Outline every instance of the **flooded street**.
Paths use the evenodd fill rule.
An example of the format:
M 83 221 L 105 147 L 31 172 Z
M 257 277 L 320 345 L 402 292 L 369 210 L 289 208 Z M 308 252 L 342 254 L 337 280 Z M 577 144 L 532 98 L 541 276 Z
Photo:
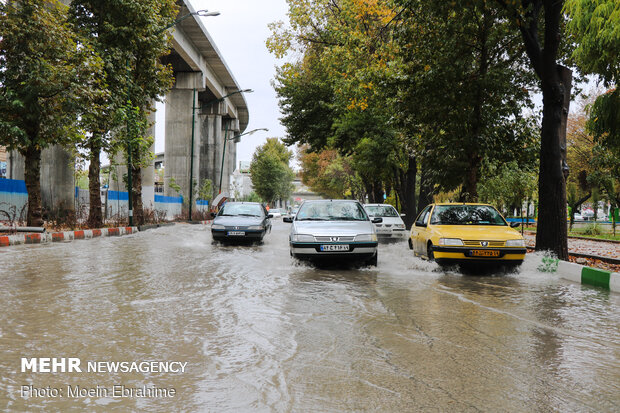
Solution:
M 291 260 L 288 249 L 288 225 L 277 220 L 262 246 L 213 246 L 208 226 L 179 224 L 124 237 L 0 249 L 0 411 L 65 411 L 75 407 L 95 411 L 317 412 L 492 411 L 532 411 L 611 412 L 620 410 L 620 294 L 566 282 L 554 275 L 535 271 L 541 258 L 531 255 L 517 273 L 488 276 L 463 275 L 455 271 L 441 271 L 436 265 L 413 257 L 405 243 L 380 245 L 378 268 L 318 268 Z M 37 373 L 21 371 L 21 357 L 76 357 L 86 361 L 186 361 L 185 372 L 109 372 Z M 175 397 L 67 397 L 66 386 L 112 388 L 116 384 L 138 388 L 150 386 L 176 389 Z M 21 397 L 23 386 L 64 389 L 63 397 Z

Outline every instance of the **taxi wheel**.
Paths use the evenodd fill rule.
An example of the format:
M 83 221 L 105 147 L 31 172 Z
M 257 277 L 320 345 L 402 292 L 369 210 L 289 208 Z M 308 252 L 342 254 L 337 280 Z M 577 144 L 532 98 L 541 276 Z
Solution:
M 409 238 L 408 241 L 408 245 L 410 250 L 413 250 L 413 247 L 411 238 Z
M 429 242 L 427 248 L 427 256 L 430 262 L 435 260 L 433 251 L 433 247 L 432 243 Z

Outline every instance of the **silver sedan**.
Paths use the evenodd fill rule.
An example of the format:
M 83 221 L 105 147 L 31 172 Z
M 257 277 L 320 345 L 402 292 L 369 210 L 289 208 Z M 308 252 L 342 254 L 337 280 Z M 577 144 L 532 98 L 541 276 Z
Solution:
M 371 220 L 362 206 L 358 201 L 350 200 L 311 200 L 303 203 L 295 217 L 285 217 L 283 221 L 292 223 L 289 239 L 291 256 L 302 259 L 345 259 L 353 261 L 362 261 L 369 265 L 377 266 L 377 234 L 373 224 L 382 222 L 382 218 L 375 218 Z

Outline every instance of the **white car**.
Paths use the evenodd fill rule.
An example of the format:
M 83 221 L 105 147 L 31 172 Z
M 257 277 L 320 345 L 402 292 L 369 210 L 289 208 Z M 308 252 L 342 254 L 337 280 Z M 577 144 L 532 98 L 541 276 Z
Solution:
M 360 261 L 372 266 L 377 266 L 377 237 L 373 223 L 381 222 L 381 218 L 370 219 L 359 201 L 347 200 L 310 200 L 303 203 L 295 217 L 284 217 L 282 221 L 292 223 L 289 239 L 291 256 L 300 259 L 315 260 L 328 259 Z
M 278 218 L 282 217 L 283 213 L 282 209 L 272 208 L 268 210 L 269 214 L 273 215 L 273 218 Z
M 370 217 L 381 217 L 383 222 L 375 224 L 376 231 L 378 238 L 406 238 L 407 234 L 406 227 L 401 217 L 396 209 L 392 205 L 386 204 L 365 204 L 364 207 Z

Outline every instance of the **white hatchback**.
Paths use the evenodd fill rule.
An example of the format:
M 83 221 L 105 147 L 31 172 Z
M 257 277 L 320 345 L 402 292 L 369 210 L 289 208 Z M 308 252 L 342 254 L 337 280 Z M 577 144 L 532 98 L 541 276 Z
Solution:
M 407 235 L 406 227 L 401 217 L 396 209 L 392 205 L 386 204 L 365 204 L 364 207 L 370 217 L 375 217 L 382 218 L 382 223 L 375 223 L 376 233 L 379 238 L 405 238 Z

